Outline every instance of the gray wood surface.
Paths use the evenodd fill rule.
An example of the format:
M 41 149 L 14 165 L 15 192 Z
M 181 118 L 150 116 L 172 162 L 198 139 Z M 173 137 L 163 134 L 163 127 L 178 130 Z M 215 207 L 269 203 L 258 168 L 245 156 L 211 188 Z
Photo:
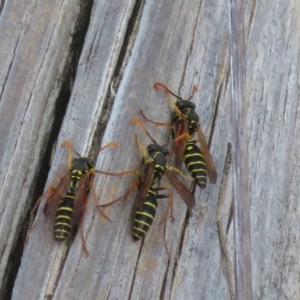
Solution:
M 25 247 L 13 287 L 11 299 L 230 299 L 228 277 L 219 239 L 216 215 L 219 210 L 225 228 L 232 198 L 229 144 L 231 140 L 229 110 L 230 83 L 229 76 L 228 3 L 223 1 L 147 1 L 139 6 L 133 1 L 94 1 L 89 27 L 86 35 L 66 113 L 58 137 L 47 184 L 66 169 L 67 151 L 59 147 L 63 140 L 70 139 L 78 152 L 83 156 L 98 149 L 104 121 L 108 116 L 108 122 L 103 136 L 102 145 L 114 140 L 120 144 L 118 149 L 107 149 L 99 154 L 96 168 L 100 170 L 121 171 L 140 167 L 141 153 L 134 140 L 134 133 L 138 134 L 144 146 L 151 142 L 141 129 L 129 123 L 131 118 L 138 116 L 142 108 L 149 118 L 166 122 L 170 122 L 171 108 L 164 94 L 153 90 L 153 83 L 160 81 L 184 97 L 189 97 L 193 84 L 199 89 L 194 98 L 201 121 L 201 127 L 209 142 L 218 172 L 218 182 L 202 191 L 196 190 L 196 205 L 192 217 L 188 218 L 185 203 L 175 194 L 174 200 L 174 222 L 168 219 L 166 229 L 168 257 L 164 244 L 162 219 L 168 204 L 162 201 L 151 229 L 143 242 L 134 243 L 131 238 L 131 210 L 135 192 L 125 201 L 107 207 L 104 212 L 113 220 L 112 224 L 99 215 L 91 196 L 87 209 L 83 226 L 89 257 L 83 252 L 80 231 L 71 246 L 57 244 L 53 239 L 53 220 L 42 217 Z M 299 119 L 299 22 L 299 1 L 250 1 L 246 3 L 245 25 L 247 60 L 247 89 L 249 96 L 249 132 L 253 299 L 299 299 L 299 266 L 297 251 L 299 247 L 299 211 L 297 203 L 299 194 Z M 73 1 L 51 3 L 45 0 L 37 3 L 10 1 L 4 3 L 0 21 L 0 60 L 2 67 L 0 73 L 1 86 L 0 115 L 1 122 L 0 175 L 2 186 L 0 194 L 0 271 L 1 295 L 7 295 L 7 281 L 11 273 L 13 253 L 16 249 L 18 235 L 30 208 L 42 157 L 51 131 L 56 102 L 70 57 L 72 34 L 81 6 Z M 94 183 L 99 203 L 106 203 L 124 194 L 135 177 L 130 175 L 121 178 L 96 174 Z M 147 124 L 149 130 L 158 142 L 165 143 L 168 129 Z M 231 224 L 228 234 L 228 249 L 232 258 L 233 228 Z M 116 97 L 110 91 L 110 85 L 117 74 Z M 117 62 L 127 49 L 122 68 Z M 132 36 L 124 38 L 128 27 L 132 28 Z M 129 22 L 132 14 L 137 15 L 136 21 Z M 128 43 L 127 48 L 122 48 L 124 41 Z M 44 207 L 42 201 L 38 213 Z

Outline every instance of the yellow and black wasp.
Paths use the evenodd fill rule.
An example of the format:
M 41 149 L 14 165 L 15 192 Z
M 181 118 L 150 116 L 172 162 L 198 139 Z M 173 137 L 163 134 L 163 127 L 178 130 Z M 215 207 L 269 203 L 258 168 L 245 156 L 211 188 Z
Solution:
M 141 112 L 142 115 L 146 120 L 159 126 L 168 126 L 171 128 L 172 136 L 174 140 L 174 145 L 173 150 L 175 154 L 175 163 L 177 167 L 180 167 L 183 160 L 189 172 L 197 185 L 204 189 L 207 183 L 207 173 L 211 183 L 215 183 L 217 179 L 217 175 L 215 166 L 203 133 L 199 123 L 199 117 L 195 110 L 196 107 L 194 103 L 190 101 L 197 89 L 195 85 L 193 88 L 193 93 L 187 100 L 183 100 L 181 97 L 176 95 L 171 91 L 162 83 L 155 83 L 154 86 L 155 89 L 163 88 L 168 95 L 168 98 L 174 110 L 172 118 L 172 124 L 170 124 L 155 122 L 149 119 Z M 201 149 L 196 145 L 197 141 L 191 139 L 196 132 L 201 146 Z M 169 96 L 172 95 L 179 100 L 174 103 Z
M 36 219 L 29 231 L 28 231 L 25 244 L 29 237 L 29 235 L 36 225 L 42 214 L 47 215 L 56 209 L 56 213 L 54 225 L 54 237 L 56 241 L 61 242 L 68 238 L 73 228 L 79 226 L 83 221 L 87 205 L 90 190 L 92 189 L 94 199 L 96 199 L 95 192 L 93 189 L 92 182 L 95 173 L 110 174 L 109 172 L 95 170 L 95 161 L 89 157 L 82 157 L 74 150 L 70 141 L 66 140 L 61 145 L 61 147 L 68 147 L 68 169 L 63 177 L 55 178 L 42 196 L 37 201 L 31 212 L 33 214 L 36 210 L 41 200 L 46 198 L 45 204 L 41 213 Z M 110 142 L 99 150 L 101 151 L 111 146 L 117 149 L 118 145 L 116 142 Z M 83 233 L 83 225 L 81 227 L 83 250 L 88 254 Z M 107 219 L 111 221 L 102 211 L 98 208 L 100 213 Z M 79 156 L 73 159 L 72 152 Z
M 178 169 L 167 165 L 167 159 L 169 155 L 168 149 L 163 146 L 158 145 L 150 135 L 142 121 L 137 118 L 132 118 L 131 123 L 139 125 L 150 138 L 154 142 L 146 148 L 141 144 L 136 134 L 135 136 L 136 141 L 143 154 L 143 176 L 140 175 L 138 171 L 128 171 L 125 173 L 134 172 L 138 175 L 138 180 L 134 182 L 125 194 L 125 195 L 112 202 L 100 206 L 106 206 L 118 201 L 126 199 L 135 187 L 139 188 L 136 202 L 135 200 L 134 210 L 135 214 L 134 218 L 132 235 L 134 239 L 139 239 L 143 238 L 150 227 L 154 219 L 158 203 L 157 202 L 158 199 L 169 199 L 170 203 L 169 207 L 172 207 L 172 193 L 166 194 L 160 194 L 159 191 L 166 191 L 170 189 L 169 187 L 161 186 L 160 181 L 163 175 L 167 176 L 169 180 L 188 207 L 190 213 L 195 204 L 194 196 L 173 173 L 174 171 L 179 173 L 184 177 Z

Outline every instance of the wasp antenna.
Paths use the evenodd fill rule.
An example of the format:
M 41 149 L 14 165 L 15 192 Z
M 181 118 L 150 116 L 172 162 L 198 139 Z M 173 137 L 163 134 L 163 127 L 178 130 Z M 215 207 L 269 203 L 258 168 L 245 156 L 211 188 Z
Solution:
M 146 157 L 147 155 L 147 151 L 145 147 L 141 144 L 139 139 L 138 138 L 137 134 L 135 134 L 135 138 L 139 148 L 143 154 L 143 157 Z
M 176 98 L 180 100 L 183 100 L 182 97 L 179 96 L 174 93 L 167 87 L 163 84 L 159 82 L 155 83 L 153 87 L 155 88 L 153 89 L 159 90 L 157 89 L 162 88 L 166 91 L 165 92 L 172 95 Z
M 68 149 L 68 157 L 67 164 L 69 169 L 71 168 L 73 159 L 72 152 L 72 151 L 77 155 L 80 157 L 80 156 L 74 149 L 70 140 L 66 140 L 62 142 L 61 147 L 67 147 Z
M 133 118 L 131 118 L 130 123 L 135 125 L 139 125 L 146 134 L 148 132 L 145 125 L 144 124 L 141 120 L 135 117 Z
M 130 120 L 131 124 L 135 124 L 139 125 L 142 129 L 148 136 L 154 144 L 158 144 L 157 143 L 150 134 L 147 129 L 143 122 L 139 119 L 135 117 Z
M 143 111 L 141 108 L 140 113 L 145 120 L 151 123 L 156 125 L 157 126 L 165 126 L 171 128 L 172 128 L 172 124 L 164 123 L 160 122 L 156 122 L 152 120 L 147 117 L 146 116 Z
M 193 85 L 193 93 L 197 92 L 198 90 L 198 89 L 196 85 Z
M 157 91 L 160 87 L 161 88 L 165 90 L 165 92 L 170 93 L 172 93 L 169 88 L 166 87 L 163 83 L 157 82 L 153 85 L 154 90 L 155 88 Z
M 196 85 L 193 85 L 192 93 L 191 96 L 186 100 L 189 101 L 193 98 L 194 94 L 198 91 L 198 89 Z
M 99 152 L 100 152 L 109 147 L 119 148 L 118 147 L 118 143 L 114 141 L 111 142 L 100 148 Z

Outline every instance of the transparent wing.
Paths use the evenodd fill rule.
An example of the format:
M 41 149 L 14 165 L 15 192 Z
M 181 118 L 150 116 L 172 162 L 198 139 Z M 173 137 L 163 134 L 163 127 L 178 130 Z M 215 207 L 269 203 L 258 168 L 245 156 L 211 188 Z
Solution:
M 165 173 L 169 180 L 175 188 L 178 193 L 186 204 L 189 210 L 190 215 L 191 213 L 191 211 L 195 205 L 195 199 L 193 193 L 180 181 L 177 178 L 169 169 L 165 170 Z
M 199 125 L 197 130 L 198 134 L 198 137 L 201 145 L 201 149 L 203 153 L 204 158 L 207 168 L 208 175 L 211 183 L 216 183 L 217 178 L 217 174 L 214 162 L 213 161 L 209 148 L 206 142 L 205 138 L 201 129 Z

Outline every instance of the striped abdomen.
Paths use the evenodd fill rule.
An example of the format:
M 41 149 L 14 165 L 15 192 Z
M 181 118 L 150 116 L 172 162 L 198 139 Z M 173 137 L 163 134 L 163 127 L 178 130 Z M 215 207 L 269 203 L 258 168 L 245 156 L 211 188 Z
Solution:
M 133 238 L 137 240 L 140 239 L 144 238 L 144 237 L 146 233 L 149 229 L 152 223 L 156 213 L 157 205 L 157 192 L 155 189 L 151 188 L 148 191 L 143 207 L 143 209 L 141 212 L 138 208 L 135 215 L 135 216 L 133 228 Z
M 66 239 L 70 233 L 71 231 L 71 220 L 73 211 L 74 201 L 74 190 L 70 189 L 67 193 L 67 195 L 63 198 L 58 207 L 55 220 L 54 231 L 54 238 L 58 241 L 62 241 Z
M 203 155 L 200 149 L 196 144 L 196 141 L 189 141 L 186 146 L 186 148 L 184 154 L 184 161 L 187 168 L 191 175 L 195 180 L 197 185 L 199 185 L 201 189 L 205 189 L 207 182 L 207 170 Z
M 76 196 L 78 192 L 78 186 L 83 174 L 87 172 L 91 169 L 90 165 L 87 163 L 85 158 L 78 158 L 73 160 L 71 172 L 71 179 L 67 194 L 66 195 L 59 204 L 56 215 L 54 229 L 54 236 L 55 240 L 60 241 L 60 242 L 66 239 L 70 233 L 72 228 L 72 218 L 74 202 Z

